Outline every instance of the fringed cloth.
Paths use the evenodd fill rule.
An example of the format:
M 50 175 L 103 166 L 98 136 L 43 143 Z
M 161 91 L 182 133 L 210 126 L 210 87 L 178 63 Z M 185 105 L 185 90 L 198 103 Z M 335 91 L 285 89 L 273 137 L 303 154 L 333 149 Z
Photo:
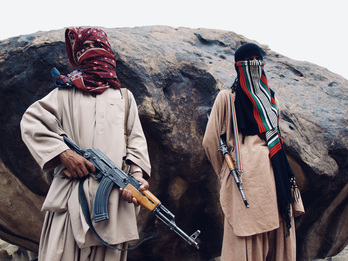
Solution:
M 85 28 L 78 27 L 76 28 L 67 29 L 65 33 L 65 43 L 68 56 L 71 65 L 75 67 L 80 66 L 79 70 L 75 70 L 66 76 L 60 75 L 55 75 L 55 87 L 69 87 L 74 86 L 79 89 L 86 92 L 90 92 L 98 94 L 102 93 L 109 87 L 120 88 L 120 84 L 116 74 L 116 58 L 110 44 L 107 39 L 107 35 L 103 30 L 95 28 Z M 83 44 L 87 41 L 92 41 L 96 43 L 94 47 L 90 47 Z
M 261 60 L 253 60 L 249 61 L 236 61 L 236 67 L 239 83 L 236 89 L 236 97 L 235 102 L 237 117 L 239 131 L 244 135 L 255 135 L 259 133 L 264 133 L 266 138 L 269 150 L 270 156 L 275 178 L 277 197 L 279 212 L 286 222 L 287 228 L 288 232 L 291 226 L 290 206 L 299 195 L 291 195 L 297 186 L 293 172 L 287 159 L 286 153 L 283 146 L 283 141 L 280 134 L 279 125 L 279 117 L 277 107 L 275 101 L 275 93 L 268 86 L 267 80 L 263 68 L 265 63 Z

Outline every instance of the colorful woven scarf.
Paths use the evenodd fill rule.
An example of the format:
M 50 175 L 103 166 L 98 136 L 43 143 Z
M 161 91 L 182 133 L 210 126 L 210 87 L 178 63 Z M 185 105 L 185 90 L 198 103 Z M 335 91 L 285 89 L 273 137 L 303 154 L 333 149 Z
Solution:
M 276 183 L 277 197 L 279 212 L 285 220 L 287 225 L 287 231 L 291 228 L 290 218 L 290 205 L 296 197 L 292 195 L 291 188 L 296 188 L 296 183 L 294 178 L 294 174 L 288 162 L 279 130 L 279 120 L 277 107 L 275 102 L 274 93 L 268 86 L 267 80 L 263 68 L 265 63 L 261 60 L 252 60 L 248 61 L 236 61 L 236 67 L 239 84 L 237 85 L 236 92 L 235 106 L 237 115 L 238 127 L 240 131 L 243 135 L 254 135 L 264 132 L 268 146 Z
M 107 35 L 103 30 L 95 28 L 84 28 L 79 27 L 75 28 L 67 29 L 65 33 L 65 43 L 68 56 L 71 65 L 75 67 L 80 66 L 79 70 L 75 70 L 66 76 L 60 75 L 56 75 L 55 80 L 56 80 L 55 85 L 58 87 L 67 87 L 74 86 L 79 89 L 86 92 L 92 92 L 98 94 L 102 93 L 107 89 L 111 87 L 120 88 L 120 84 L 116 74 L 116 59 L 113 51 L 107 39 Z M 91 47 L 84 45 L 86 41 L 92 41 L 97 44 L 95 46 Z

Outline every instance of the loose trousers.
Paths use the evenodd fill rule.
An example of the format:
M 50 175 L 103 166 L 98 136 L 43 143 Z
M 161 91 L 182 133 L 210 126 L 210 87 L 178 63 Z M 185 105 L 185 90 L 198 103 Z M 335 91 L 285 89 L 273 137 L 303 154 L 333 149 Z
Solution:
M 239 237 L 235 235 L 232 228 L 226 219 L 224 222 L 224 231 L 221 261 L 296 261 L 296 240 L 294 218 L 291 216 L 291 224 L 290 235 L 286 237 L 286 232 L 284 227 L 284 223 L 282 220 L 278 229 L 264 233 L 245 237 Z
M 74 239 L 71 224 L 70 217 L 68 212 L 47 212 L 44 223 L 40 241 L 38 260 L 41 261 L 111 261 L 126 261 L 127 257 L 127 251 L 120 251 L 109 248 L 103 245 L 83 248 L 79 248 Z M 115 246 L 119 248 L 127 248 L 128 244 L 124 243 Z

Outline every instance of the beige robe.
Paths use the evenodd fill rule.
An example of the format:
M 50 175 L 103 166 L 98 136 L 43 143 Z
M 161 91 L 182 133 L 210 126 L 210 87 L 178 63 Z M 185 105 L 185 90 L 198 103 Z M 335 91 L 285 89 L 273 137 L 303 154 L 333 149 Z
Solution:
M 227 146 L 231 151 L 232 159 L 236 162 L 234 139 L 232 124 L 231 103 L 230 98 L 231 90 L 222 90 L 218 95 L 213 106 L 207 126 L 203 141 L 203 146 L 210 161 L 221 182 L 220 201 L 225 218 L 231 227 L 236 236 L 245 237 L 271 231 L 279 227 L 280 221 L 278 210 L 275 184 L 273 171 L 271 163 L 269 159 L 269 152 L 267 144 L 263 135 L 246 136 L 243 143 L 241 134 L 239 134 L 240 141 L 241 158 L 243 165 L 243 174 L 242 179 L 244 192 L 250 206 L 248 210 L 243 202 L 239 191 L 223 157 L 222 153 L 217 151 L 220 147 L 219 141 L 220 135 L 226 134 Z M 296 216 L 305 212 L 301 199 L 292 207 Z M 234 94 L 232 94 L 232 100 L 234 103 Z
M 80 91 L 74 88 L 69 89 L 55 89 L 45 97 L 31 105 L 23 116 L 21 123 L 22 138 L 36 161 L 45 172 L 54 169 L 54 177 L 42 209 L 44 211 L 48 211 L 42 233 L 40 244 L 40 253 L 46 257 L 41 260 L 58 260 L 66 249 L 64 245 L 68 235 L 72 234 L 76 243 L 79 248 L 84 248 L 101 244 L 90 231 L 82 213 L 78 199 L 77 189 L 78 180 L 71 180 L 65 177 L 62 172 L 64 167 L 59 161 L 57 156 L 68 148 L 60 135 L 65 134 L 83 149 L 92 148 L 98 148 L 121 168 L 124 157 L 141 167 L 146 174 L 150 175 L 151 170 L 146 141 L 138 115 L 137 105 L 132 93 L 128 91 L 129 114 L 127 123 L 128 145 L 126 149 L 124 135 L 125 100 L 120 90 L 108 89 L 102 94 L 94 96 Z M 118 244 L 132 240 L 138 239 L 136 216 L 138 208 L 124 201 L 120 196 L 116 185 L 110 196 L 108 205 L 109 215 L 109 220 L 96 223 L 94 225 L 99 235 L 110 244 Z M 99 182 L 90 176 L 84 183 L 85 193 L 89 202 L 89 210 L 93 210 L 93 201 Z M 71 226 L 72 231 L 63 236 L 66 226 Z M 52 227 L 54 222 L 58 222 L 59 226 Z M 52 234 L 60 235 L 53 239 Z

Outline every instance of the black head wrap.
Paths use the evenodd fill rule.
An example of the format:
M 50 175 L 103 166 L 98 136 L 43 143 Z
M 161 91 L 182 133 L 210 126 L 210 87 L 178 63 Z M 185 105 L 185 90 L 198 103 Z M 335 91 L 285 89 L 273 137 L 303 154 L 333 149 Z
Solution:
M 263 58 L 263 52 L 261 48 L 257 45 L 252 43 L 248 43 L 243 45 L 235 52 L 235 62 L 244 60 L 249 57 L 254 56 L 260 56 L 262 60 Z
M 263 60 L 263 52 L 261 48 L 257 45 L 253 43 L 246 43 L 237 49 L 235 53 L 235 68 L 237 72 L 237 77 L 235 81 L 232 86 L 232 91 L 236 91 L 236 96 L 235 103 L 237 114 L 237 120 L 239 129 L 243 135 L 254 135 L 258 133 L 259 129 L 257 123 L 254 119 L 253 108 L 252 104 L 247 95 L 242 90 L 240 86 L 240 78 L 239 71 L 237 66 L 237 62 L 241 61 L 245 61 L 249 57 L 254 56 L 258 56 Z

